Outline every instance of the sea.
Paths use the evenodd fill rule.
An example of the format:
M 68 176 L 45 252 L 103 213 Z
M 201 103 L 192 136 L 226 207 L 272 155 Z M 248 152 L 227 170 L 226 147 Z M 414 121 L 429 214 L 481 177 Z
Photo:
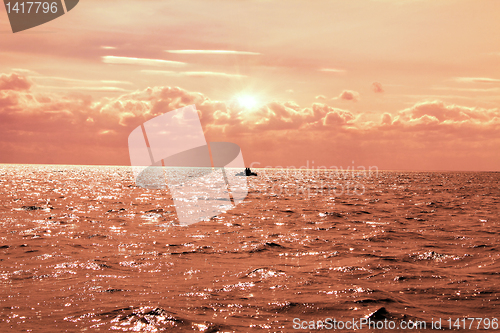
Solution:
M 334 170 L 256 169 L 258 176 L 248 178 L 248 194 L 242 203 L 209 219 L 188 225 L 179 224 L 169 189 L 150 189 L 137 187 L 131 167 L 2 164 L 0 170 L 0 332 L 308 332 L 315 331 L 418 332 L 442 329 L 467 332 L 499 330 L 500 306 L 500 172 L 417 172 L 399 171 L 341 172 Z

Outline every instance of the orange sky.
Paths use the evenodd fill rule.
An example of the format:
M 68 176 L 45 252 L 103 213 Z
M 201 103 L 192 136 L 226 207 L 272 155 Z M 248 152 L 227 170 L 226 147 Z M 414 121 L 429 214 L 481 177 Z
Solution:
M 11 32 L 4 6 L 0 10 L 0 163 L 129 164 L 127 135 L 143 122 L 165 111 L 192 104 L 201 112 L 203 125 L 208 141 L 230 141 L 240 144 L 247 165 L 257 162 L 262 166 L 376 166 L 380 169 L 429 170 L 500 170 L 500 2 L 493 0 L 375 0 L 325 1 L 231 0 L 170 1 L 84 0 L 68 14 L 41 26 L 15 34 Z

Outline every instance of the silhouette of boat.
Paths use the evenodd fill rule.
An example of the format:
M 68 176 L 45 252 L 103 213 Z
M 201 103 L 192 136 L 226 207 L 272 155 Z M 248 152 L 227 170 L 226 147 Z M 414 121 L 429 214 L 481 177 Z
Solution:
M 237 173 L 236 176 L 257 176 L 257 173 L 253 172 L 251 172 L 250 168 L 245 168 L 245 171 L 243 172 Z

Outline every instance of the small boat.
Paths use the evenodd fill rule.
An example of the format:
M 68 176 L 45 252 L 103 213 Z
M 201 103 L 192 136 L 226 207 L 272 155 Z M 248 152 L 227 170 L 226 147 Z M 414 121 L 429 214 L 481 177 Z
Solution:
M 251 172 L 250 168 L 245 168 L 245 171 L 243 172 L 237 173 L 236 176 L 257 176 L 257 173 Z

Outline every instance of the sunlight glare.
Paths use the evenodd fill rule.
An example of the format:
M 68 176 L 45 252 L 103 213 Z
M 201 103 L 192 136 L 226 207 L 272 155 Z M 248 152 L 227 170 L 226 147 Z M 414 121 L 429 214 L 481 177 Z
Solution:
M 244 96 L 240 96 L 237 98 L 239 105 L 245 108 L 249 109 L 253 108 L 257 106 L 257 101 L 254 97 L 246 95 L 242 95 Z

